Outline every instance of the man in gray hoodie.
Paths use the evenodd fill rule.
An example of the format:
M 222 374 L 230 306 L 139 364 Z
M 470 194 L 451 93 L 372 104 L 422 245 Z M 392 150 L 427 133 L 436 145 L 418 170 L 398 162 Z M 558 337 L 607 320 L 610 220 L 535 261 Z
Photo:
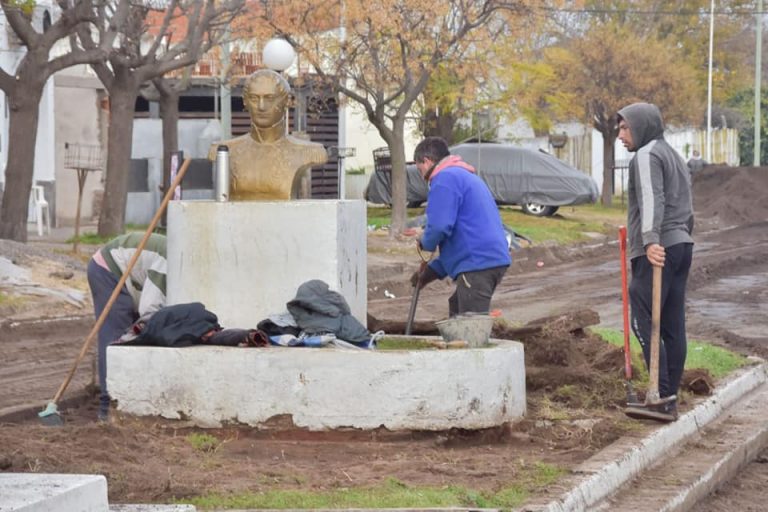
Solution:
M 642 347 L 646 363 L 650 368 L 650 346 L 653 266 L 663 267 L 661 299 L 661 345 L 659 367 L 659 394 L 662 399 L 677 394 L 685 363 L 687 348 L 685 320 L 685 295 L 692 254 L 693 212 L 689 170 L 683 159 L 663 138 L 664 127 L 661 114 L 657 106 L 646 103 L 635 103 L 620 110 L 618 114 L 619 138 L 628 150 L 636 153 L 629 165 L 628 196 L 628 244 L 632 275 L 629 291 L 632 314 L 632 328 Z M 660 420 L 669 421 L 677 420 L 677 406 L 674 400 L 657 406 Z

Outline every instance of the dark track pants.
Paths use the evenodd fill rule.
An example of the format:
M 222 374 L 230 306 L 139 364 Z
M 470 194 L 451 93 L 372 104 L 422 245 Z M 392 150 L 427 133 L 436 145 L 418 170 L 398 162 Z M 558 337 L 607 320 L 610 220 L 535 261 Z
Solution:
M 489 313 L 492 296 L 497 286 L 503 277 L 508 267 L 503 266 L 483 270 L 460 273 L 455 281 L 456 289 L 449 299 L 449 316 L 455 316 L 470 312 L 481 313 Z
M 685 297 L 688 275 L 691 264 L 693 244 L 684 243 L 665 248 L 666 256 L 662 274 L 660 345 L 659 378 L 659 390 L 660 398 L 677 394 L 682 376 L 687 352 L 687 343 L 685 321 Z M 647 367 L 650 368 L 650 352 L 652 301 L 652 266 L 645 255 L 631 260 L 632 279 L 629 288 L 629 293 L 632 316 L 632 330 L 640 342 Z
M 100 396 L 100 412 L 105 413 L 109 410 L 110 398 L 107 390 L 106 381 L 107 374 L 106 355 L 107 346 L 122 336 L 137 318 L 132 298 L 124 285 L 98 333 L 98 365 Z M 99 318 L 120 278 L 91 260 L 87 269 L 87 277 L 93 299 L 95 318 Z

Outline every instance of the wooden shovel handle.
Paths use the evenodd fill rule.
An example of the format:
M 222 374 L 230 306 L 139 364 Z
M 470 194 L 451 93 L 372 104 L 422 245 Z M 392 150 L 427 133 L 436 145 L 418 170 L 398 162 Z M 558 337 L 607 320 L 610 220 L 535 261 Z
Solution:
M 90 347 L 98 332 L 104 323 L 108 314 L 121 291 L 133 268 L 169 202 L 176 188 L 181 182 L 192 160 L 186 158 L 173 182 L 166 192 L 165 196 L 144 234 L 134 253 L 105 306 L 87 337 L 78 356 L 74 362 L 67 376 L 52 399 L 52 403 L 58 403 L 73 377 L 79 364 L 82 360 Z
M 650 367 L 648 401 L 659 401 L 659 367 L 660 345 L 661 294 L 662 282 L 662 267 L 653 265 L 653 270 L 652 293 L 652 314 L 651 337 Z

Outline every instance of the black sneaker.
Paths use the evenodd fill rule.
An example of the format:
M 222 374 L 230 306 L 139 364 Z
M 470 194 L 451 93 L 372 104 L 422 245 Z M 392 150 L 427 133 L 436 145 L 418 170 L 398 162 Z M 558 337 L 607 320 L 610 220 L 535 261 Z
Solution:
M 652 412 L 657 413 L 660 421 L 675 421 L 678 419 L 677 402 L 675 398 L 666 402 L 647 406 L 647 409 Z
M 676 421 L 678 418 L 676 399 L 670 401 L 658 404 L 627 407 L 623 412 L 628 416 L 635 419 L 647 419 L 667 423 Z
M 650 406 L 655 410 L 660 413 L 666 414 L 670 415 L 673 419 L 673 421 L 678 419 L 677 400 L 673 399 L 669 401 L 655 406 Z

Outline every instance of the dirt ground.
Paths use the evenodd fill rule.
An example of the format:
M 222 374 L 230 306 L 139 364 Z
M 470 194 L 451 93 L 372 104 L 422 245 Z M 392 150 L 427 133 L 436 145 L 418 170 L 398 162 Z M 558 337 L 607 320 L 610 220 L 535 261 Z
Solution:
M 161 502 L 213 492 L 256 492 L 274 489 L 320 490 L 378 485 L 391 477 L 412 486 L 456 485 L 478 490 L 497 490 L 509 485 L 536 462 L 551 463 L 568 470 L 622 436 L 643 436 L 656 426 L 627 420 L 619 410 L 625 395 L 621 378 L 623 356 L 580 329 L 571 330 L 555 322 L 543 331 L 520 337 L 517 328 L 538 318 L 587 310 L 598 314 L 601 326 L 621 327 L 621 296 L 617 245 L 612 236 L 575 247 L 560 248 L 539 244 L 513 253 L 514 263 L 496 293 L 493 307 L 500 310 L 504 321 L 496 327 L 495 336 L 519 339 L 525 344 L 529 412 L 522 422 L 482 431 L 418 432 L 357 431 L 309 432 L 287 428 L 278 422 L 262 429 L 234 427 L 203 431 L 221 441 L 212 448 L 193 447 L 189 435 L 202 431 L 177 421 L 114 415 L 110 424 L 96 424 L 94 396 L 84 391 L 92 380 L 91 357 L 81 366 L 61 408 L 67 424 L 61 428 L 42 427 L 33 415 L 55 394 L 92 324 L 87 302 L 82 308 L 52 296 L 0 303 L 0 355 L 0 471 L 29 472 L 102 473 L 108 478 L 111 503 Z M 717 342 L 745 354 L 768 357 L 768 203 L 762 197 L 768 188 L 768 168 L 710 168 L 695 176 L 696 247 L 689 287 L 688 310 L 689 337 Z M 369 235 L 369 313 L 374 321 L 387 325 L 404 324 L 410 301 L 409 275 L 419 266 L 412 238 L 393 239 L 375 231 Z M 47 245 L 0 243 L 0 254 L 31 270 L 33 281 L 87 292 L 82 259 L 70 258 Z M 433 283 L 420 294 L 416 320 L 425 325 L 446 316 L 450 283 Z M 554 490 L 534 487 L 532 498 L 541 498 Z M 697 399 L 688 391 L 683 410 Z

